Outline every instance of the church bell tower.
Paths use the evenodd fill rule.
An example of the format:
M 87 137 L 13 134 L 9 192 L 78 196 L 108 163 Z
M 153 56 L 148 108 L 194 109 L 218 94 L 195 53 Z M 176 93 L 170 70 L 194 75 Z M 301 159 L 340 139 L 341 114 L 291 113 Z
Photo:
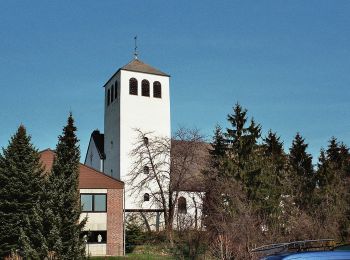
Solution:
M 136 54 L 133 60 L 119 69 L 104 85 L 105 92 L 104 117 L 104 149 L 105 157 L 103 169 L 104 173 L 122 181 L 126 181 L 128 173 L 130 173 L 133 160 L 130 155 L 136 140 L 137 136 L 135 129 L 139 129 L 143 132 L 149 132 L 160 137 L 166 137 L 170 138 L 171 134 L 170 115 L 170 104 L 169 75 L 139 60 Z M 139 198 L 135 198 L 135 196 L 143 197 L 143 194 L 135 195 L 128 194 L 130 190 L 127 183 L 125 183 L 126 198 L 125 209 L 136 209 L 140 206 L 136 203 Z

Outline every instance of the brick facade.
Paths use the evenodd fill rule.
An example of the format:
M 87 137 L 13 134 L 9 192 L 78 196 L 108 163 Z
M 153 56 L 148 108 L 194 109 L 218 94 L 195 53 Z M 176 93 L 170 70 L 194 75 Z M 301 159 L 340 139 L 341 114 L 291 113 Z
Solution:
M 124 218 L 123 213 L 123 189 L 108 189 L 107 192 L 107 251 L 107 255 L 124 255 L 124 249 L 123 242 L 124 238 L 123 221 Z

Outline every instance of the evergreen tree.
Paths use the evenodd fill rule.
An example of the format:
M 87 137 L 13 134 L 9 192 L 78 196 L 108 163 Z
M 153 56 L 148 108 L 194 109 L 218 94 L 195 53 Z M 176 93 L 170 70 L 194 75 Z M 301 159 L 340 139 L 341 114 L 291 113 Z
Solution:
M 229 147 L 228 150 L 230 154 L 231 160 L 233 160 L 235 166 L 238 166 L 238 169 L 233 168 L 232 170 L 234 175 L 238 180 L 243 179 L 248 176 L 243 176 L 240 170 L 244 169 L 244 165 L 248 160 L 249 156 L 252 154 L 257 143 L 258 138 L 260 138 L 261 132 L 261 126 L 251 119 L 249 126 L 246 126 L 247 120 L 247 110 L 243 108 L 237 103 L 233 109 L 233 113 L 228 115 L 227 118 L 232 127 L 233 128 L 227 128 L 226 139 Z
M 80 153 L 78 144 L 78 140 L 75 133 L 76 129 L 72 115 L 70 113 L 67 124 L 63 129 L 63 133 L 59 137 L 58 143 L 56 147 L 56 154 L 51 173 L 48 179 L 47 192 L 47 216 L 45 225 L 46 229 L 46 234 L 49 245 L 49 251 L 53 253 L 60 259 L 85 259 L 85 246 L 83 238 L 80 235 L 85 224 L 85 221 L 80 222 L 79 219 L 81 211 L 80 204 L 80 199 L 78 187 L 79 175 L 79 165 Z
M 289 160 L 292 170 L 292 179 L 294 182 L 294 199 L 297 206 L 302 209 L 307 209 L 312 203 L 312 196 L 314 189 L 316 185 L 316 180 L 313 168 L 312 161 L 312 156 L 306 152 L 308 145 L 299 133 L 297 133 L 293 141 L 290 149 Z
M 7 148 L 3 149 L 3 154 L 0 155 L 0 252 L 1 257 L 8 255 L 13 251 L 19 250 L 24 255 L 28 258 L 38 259 L 43 258 L 44 254 L 41 248 L 45 246 L 45 242 L 42 238 L 40 223 L 41 216 L 37 215 L 36 208 L 41 201 L 43 182 L 43 169 L 39 160 L 39 156 L 38 152 L 31 143 L 31 138 L 27 135 L 25 127 L 21 124 L 16 133 L 11 139 Z M 34 224 L 38 220 L 38 226 Z
M 224 134 L 222 132 L 222 128 L 218 125 L 216 125 L 214 132 L 213 140 L 211 145 L 212 147 L 213 148 L 209 150 L 209 154 L 211 155 L 211 159 L 212 167 L 217 168 L 218 168 L 221 163 L 221 162 L 225 155 L 226 154 L 227 146 L 224 136 Z

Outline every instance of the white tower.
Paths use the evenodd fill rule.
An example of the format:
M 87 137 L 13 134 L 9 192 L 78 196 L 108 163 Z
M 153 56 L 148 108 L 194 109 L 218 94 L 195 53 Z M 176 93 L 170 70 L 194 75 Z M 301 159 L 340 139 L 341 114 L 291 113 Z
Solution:
M 135 129 L 139 129 L 144 132 L 153 132 L 153 135 L 170 138 L 171 133 L 170 118 L 170 103 L 169 78 L 170 76 L 138 60 L 135 54 L 135 59 L 126 65 L 120 68 L 104 85 L 105 91 L 104 135 L 104 151 L 105 155 L 104 166 L 104 172 L 109 175 L 115 178 L 123 181 L 127 181 L 127 176 L 130 171 L 133 160 L 130 156 L 130 153 L 136 140 L 137 136 Z M 128 185 L 126 184 L 125 209 L 138 209 L 140 198 L 134 198 L 138 196 L 143 198 L 144 194 L 136 194 L 131 197 Z

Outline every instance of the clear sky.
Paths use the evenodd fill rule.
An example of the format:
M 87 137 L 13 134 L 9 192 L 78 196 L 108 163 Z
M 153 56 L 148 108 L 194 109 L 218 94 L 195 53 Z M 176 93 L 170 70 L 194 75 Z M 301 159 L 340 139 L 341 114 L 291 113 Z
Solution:
M 138 35 L 141 60 L 171 75 L 171 95 L 172 129 L 176 130 L 179 126 L 196 127 L 209 139 L 216 123 L 227 127 L 226 117 L 236 102 L 248 109 L 249 115 L 262 125 L 264 135 L 270 129 L 278 133 L 288 149 L 297 131 L 301 133 L 309 144 L 309 152 L 317 157 L 321 147 L 325 147 L 330 137 L 335 136 L 350 146 L 350 1 L 333 0 L 225 1 L 135 1 L 106 1 L 34 1 L 0 0 L 0 146 L 6 146 L 9 138 L 21 123 L 25 124 L 37 149 L 54 148 L 71 109 L 75 118 L 81 145 L 82 158 L 84 157 L 91 132 L 95 129 L 103 130 L 103 84 L 120 67 L 132 60 L 134 34 Z

